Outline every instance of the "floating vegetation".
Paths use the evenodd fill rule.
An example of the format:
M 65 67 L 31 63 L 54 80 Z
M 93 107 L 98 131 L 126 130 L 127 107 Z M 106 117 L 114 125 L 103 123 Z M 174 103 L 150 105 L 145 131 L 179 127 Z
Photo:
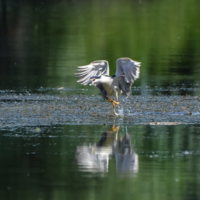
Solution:
M 0 127 L 31 126 L 41 126 L 61 124 L 111 124 L 114 122 L 110 118 L 114 118 L 112 105 L 102 100 L 101 96 L 75 95 L 50 95 L 26 93 L 22 94 L 10 93 L 1 94 L 0 101 Z M 153 96 L 149 95 L 143 96 L 132 96 L 127 99 L 123 96 L 120 100 L 120 105 L 116 107 L 119 114 L 115 121 L 122 124 L 134 124 L 147 123 L 153 125 L 161 125 L 165 122 L 171 122 L 168 124 L 191 123 L 199 123 L 200 115 L 200 97 L 196 96 Z M 35 131 L 39 133 L 39 130 Z

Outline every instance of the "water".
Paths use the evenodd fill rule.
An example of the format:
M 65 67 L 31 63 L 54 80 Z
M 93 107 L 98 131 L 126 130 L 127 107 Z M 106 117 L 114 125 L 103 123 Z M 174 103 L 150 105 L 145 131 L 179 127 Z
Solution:
M 200 136 L 200 102 L 199 97 L 200 91 L 199 72 L 200 62 L 200 48 L 199 1 L 181 1 L 167 0 L 163 1 L 135 0 L 95 0 L 81 1 L 77 0 L 41 1 L 1 0 L 0 5 L 0 135 L 0 199 L 32 200 L 83 199 L 142 199 L 146 200 L 167 199 L 186 199 L 195 200 L 200 199 L 200 180 L 199 161 L 200 147 L 199 142 Z M 125 56 L 142 62 L 140 77 L 134 84 L 132 88 L 132 96 L 127 100 L 120 96 L 120 105 L 116 108 L 120 116 L 114 118 L 112 107 L 108 102 L 103 102 L 96 87 L 82 86 L 77 83 L 74 74 L 78 66 L 85 65 L 95 60 L 103 59 L 109 61 L 111 75 L 115 74 L 116 59 Z
M 152 89 L 167 89 L 171 91 L 181 88 L 185 88 L 194 89 L 191 95 L 198 95 L 199 91 L 195 93 L 195 88 L 199 89 L 200 45 L 200 28 L 198 20 L 200 16 L 199 9 L 199 1 L 190 2 L 185 0 L 180 3 L 176 1 L 169 0 L 165 1 L 154 1 L 150 2 L 146 0 L 122 1 L 65 1 L 56 2 L 52 0 L 48 1 L 29 1 L 25 2 L 8 0 L 8 1 L 2 0 L 3 4 L 1 12 L 2 18 L 1 24 L 0 53 L 0 66 L 1 70 L 0 79 L 0 85 L 1 89 L 13 89 L 24 88 L 34 90 L 41 87 L 48 88 L 62 87 L 70 89 L 79 89 L 83 87 L 78 84 L 74 75 L 77 66 L 88 64 L 95 60 L 104 59 L 109 61 L 111 75 L 115 74 L 116 59 L 125 56 L 142 62 L 140 79 L 135 82 L 134 86 L 144 88 L 149 87 Z M 182 95 L 188 93 L 184 89 L 180 89 L 178 93 Z M 96 90 L 88 86 L 83 88 L 90 88 L 91 93 L 95 93 Z
M 79 198 L 86 199 L 90 198 L 95 199 L 122 199 L 120 198 L 128 199 L 132 198 L 141 199 L 200 199 L 200 193 L 198 189 L 200 185 L 199 158 L 200 153 L 199 144 L 200 125 L 154 126 L 147 125 L 125 126 L 115 127 L 111 130 L 112 126 L 80 126 L 68 126 L 36 127 L 28 127 L 2 131 L 0 138 L 0 153 L 1 161 L 0 165 L 1 169 L 1 195 L 3 199 L 75 199 Z

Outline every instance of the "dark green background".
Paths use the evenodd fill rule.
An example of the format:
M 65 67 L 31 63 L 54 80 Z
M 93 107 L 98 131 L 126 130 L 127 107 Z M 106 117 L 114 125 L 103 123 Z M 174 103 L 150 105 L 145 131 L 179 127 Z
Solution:
M 199 13 L 200 2 L 196 0 L 189 1 L 185 0 L 180 1 L 168 0 L 163 1 L 157 0 L 90 0 L 86 1 L 48 0 L 41 1 L 37 0 L 21 1 L 23 0 L 1 0 L 1 5 L 0 70 L 0 89 L 9 89 L 19 87 L 26 87 L 29 89 L 33 89 L 37 87 L 51 87 L 80 88 L 81 86 L 75 82 L 74 74 L 76 70 L 76 66 L 85 65 L 95 60 L 104 59 L 109 61 L 111 69 L 111 75 L 115 74 L 115 64 L 117 58 L 126 56 L 138 61 L 142 62 L 140 79 L 136 81 L 135 86 L 144 88 L 149 85 L 152 89 L 156 86 L 160 88 L 163 87 L 181 88 L 184 84 L 188 87 L 195 87 L 199 88 L 200 64 L 200 11 Z

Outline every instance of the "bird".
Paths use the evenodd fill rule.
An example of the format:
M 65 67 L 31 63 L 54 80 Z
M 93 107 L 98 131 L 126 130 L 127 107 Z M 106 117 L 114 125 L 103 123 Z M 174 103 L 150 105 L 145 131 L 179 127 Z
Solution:
M 119 115 L 116 113 L 115 106 L 120 104 L 119 103 L 118 98 L 123 92 L 128 98 L 131 94 L 131 87 L 135 80 L 139 78 L 141 62 L 135 61 L 130 58 L 126 57 L 122 57 L 124 58 L 118 58 L 116 61 L 116 72 L 114 76 L 110 76 L 109 73 L 109 65 L 108 61 L 104 60 L 98 60 L 94 61 L 87 65 L 81 66 L 79 66 L 77 70 L 78 72 L 74 74 L 79 78 L 77 82 L 83 85 L 88 85 L 96 86 L 101 92 L 103 99 L 107 101 L 112 103 L 114 112 L 114 115 Z M 109 98 L 114 95 L 116 99 L 116 100 Z

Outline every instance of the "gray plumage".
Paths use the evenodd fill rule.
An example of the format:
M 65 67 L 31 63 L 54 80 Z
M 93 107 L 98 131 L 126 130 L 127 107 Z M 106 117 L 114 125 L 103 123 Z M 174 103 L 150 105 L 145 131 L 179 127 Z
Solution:
M 89 65 L 78 67 L 78 73 L 76 73 L 76 76 L 80 78 L 77 82 L 82 83 L 80 84 L 86 85 L 88 84 L 94 85 L 100 89 L 102 93 L 103 98 L 105 99 L 106 95 L 113 95 L 116 91 L 121 94 L 123 92 L 122 91 L 127 95 L 129 96 L 131 92 L 131 86 L 138 77 L 139 79 L 140 68 L 139 68 L 141 63 L 133 60 L 129 58 L 121 58 L 117 59 L 117 66 L 115 76 L 111 77 L 109 75 L 109 66 L 108 62 L 104 60 L 100 60 L 92 62 Z M 95 79 L 93 84 L 92 83 L 93 79 Z M 118 101 L 118 97 L 116 97 L 117 99 Z
M 131 87 L 135 80 L 139 78 L 140 70 L 140 65 L 141 63 L 125 57 L 126 58 L 121 58 L 117 59 L 116 63 L 117 67 L 116 68 L 116 72 L 114 76 L 109 76 L 109 65 L 107 61 L 103 60 L 94 61 L 92 62 L 88 65 L 78 67 L 78 73 L 76 73 L 76 76 L 80 78 L 77 82 L 81 84 L 86 85 L 88 84 L 93 85 L 99 88 L 101 92 L 103 99 L 108 100 L 113 104 L 113 107 L 115 107 L 116 106 L 112 103 L 118 104 L 118 103 L 108 97 L 109 96 L 115 95 L 117 101 L 118 101 L 118 96 L 124 92 L 128 97 L 131 93 Z M 114 112 L 116 115 L 115 108 L 114 108 Z
M 103 60 L 97 60 L 92 62 L 88 65 L 78 67 L 78 73 L 76 73 L 76 76 L 81 78 L 76 82 L 79 82 L 84 85 L 86 85 L 90 82 L 90 78 L 93 77 L 97 77 L 103 75 L 109 75 L 109 66 L 107 61 Z

